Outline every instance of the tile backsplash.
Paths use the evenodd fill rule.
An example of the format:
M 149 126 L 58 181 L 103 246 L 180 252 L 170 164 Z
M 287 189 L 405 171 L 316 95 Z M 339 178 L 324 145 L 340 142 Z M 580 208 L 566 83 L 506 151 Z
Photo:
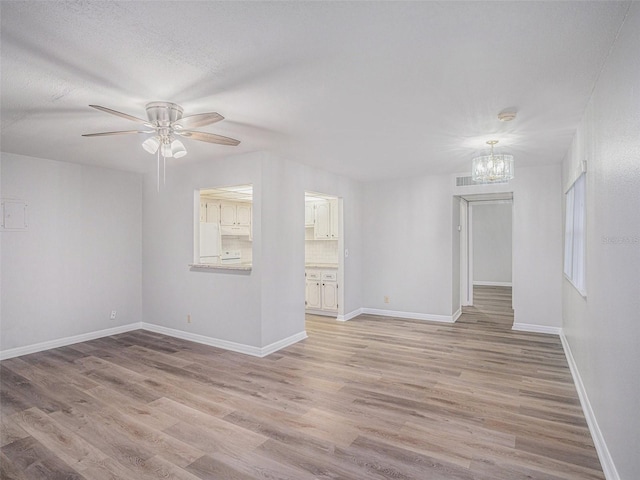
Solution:
M 252 241 L 248 240 L 248 237 L 222 236 L 221 239 L 221 248 L 222 252 L 230 250 L 239 250 L 241 253 L 241 261 L 244 263 L 248 263 L 252 262 Z
M 338 263 L 338 240 L 305 240 L 305 263 Z

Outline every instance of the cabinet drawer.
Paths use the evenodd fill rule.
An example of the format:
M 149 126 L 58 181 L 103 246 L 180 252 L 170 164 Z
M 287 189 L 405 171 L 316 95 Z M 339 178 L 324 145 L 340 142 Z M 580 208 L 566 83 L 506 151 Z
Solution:
M 320 280 L 321 278 L 321 273 L 317 271 L 307 271 L 306 274 L 306 278 L 309 280 Z
M 337 281 L 337 273 L 335 272 L 323 272 L 322 275 L 322 281 Z

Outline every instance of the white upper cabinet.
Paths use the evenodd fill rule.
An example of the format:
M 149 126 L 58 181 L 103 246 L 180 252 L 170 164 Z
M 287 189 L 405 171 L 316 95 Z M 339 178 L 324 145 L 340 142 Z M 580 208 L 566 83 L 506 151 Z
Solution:
M 220 223 L 220 204 L 216 202 L 206 202 L 206 222 L 211 223 Z
M 314 204 L 310 202 L 306 202 L 305 205 L 305 227 L 313 227 L 314 223 Z
M 234 226 L 238 225 L 247 226 L 251 225 L 251 206 L 248 204 L 224 202 L 220 204 L 220 224 L 224 226 Z
M 331 238 L 336 239 L 339 237 L 339 220 L 338 203 L 338 199 L 334 199 L 329 201 L 330 213 L 330 234 Z
M 320 240 L 328 240 L 337 239 L 339 236 L 339 224 L 338 201 L 336 198 L 335 200 L 320 202 L 314 204 L 314 238 Z
M 236 210 L 236 220 L 238 225 L 243 225 L 247 226 L 251 224 L 251 206 L 247 204 L 238 204 Z
M 218 202 L 204 201 L 200 201 L 200 222 L 215 223 L 220 223 L 220 205 Z
M 331 239 L 330 225 L 330 208 L 328 202 L 315 203 L 315 213 L 314 236 L 317 239 Z

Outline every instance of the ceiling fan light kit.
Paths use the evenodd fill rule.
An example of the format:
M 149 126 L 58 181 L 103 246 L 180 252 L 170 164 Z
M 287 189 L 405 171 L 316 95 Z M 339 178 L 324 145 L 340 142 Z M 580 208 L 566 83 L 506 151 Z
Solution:
M 142 148 L 150 154 L 157 154 L 158 160 L 158 189 L 159 185 L 160 154 L 163 158 L 163 162 L 167 158 L 180 158 L 186 155 L 187 151 L 184 145 L 177 137 L 182 137 L 221 145 L 236 146 L 241 142 L 238 140 L 206 132 L 196 131 L 191 129 L 215 123 L 224 119 L 220 114 L 213 112 L 192 115 L 183 117 L 184 109 L 179 105 L 171 102 L 155 101 L 146 105 L 147 120 L 121 112 L 97 105 L 90 105 L 92 108 L 133 121 L 151 129 L 152 130 L 138 130 L 118 131 L 86 134 L 82 136 L 91 137 L 138 133 L 155 134 L 142 142 Z

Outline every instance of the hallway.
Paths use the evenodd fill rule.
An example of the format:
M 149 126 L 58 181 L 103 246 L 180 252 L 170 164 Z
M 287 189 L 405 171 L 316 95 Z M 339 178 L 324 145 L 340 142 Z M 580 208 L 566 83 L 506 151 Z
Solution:
M 457 324 L 477 324 L 490 328 L 511 330 L 514 320 L 514 312 L 512 308 L 512 287 L 488 286 L 479 286 L 477 285 L 473 287 L 473 296 L 474 306 L 462 307 L 463 315 L 458 319 Z

